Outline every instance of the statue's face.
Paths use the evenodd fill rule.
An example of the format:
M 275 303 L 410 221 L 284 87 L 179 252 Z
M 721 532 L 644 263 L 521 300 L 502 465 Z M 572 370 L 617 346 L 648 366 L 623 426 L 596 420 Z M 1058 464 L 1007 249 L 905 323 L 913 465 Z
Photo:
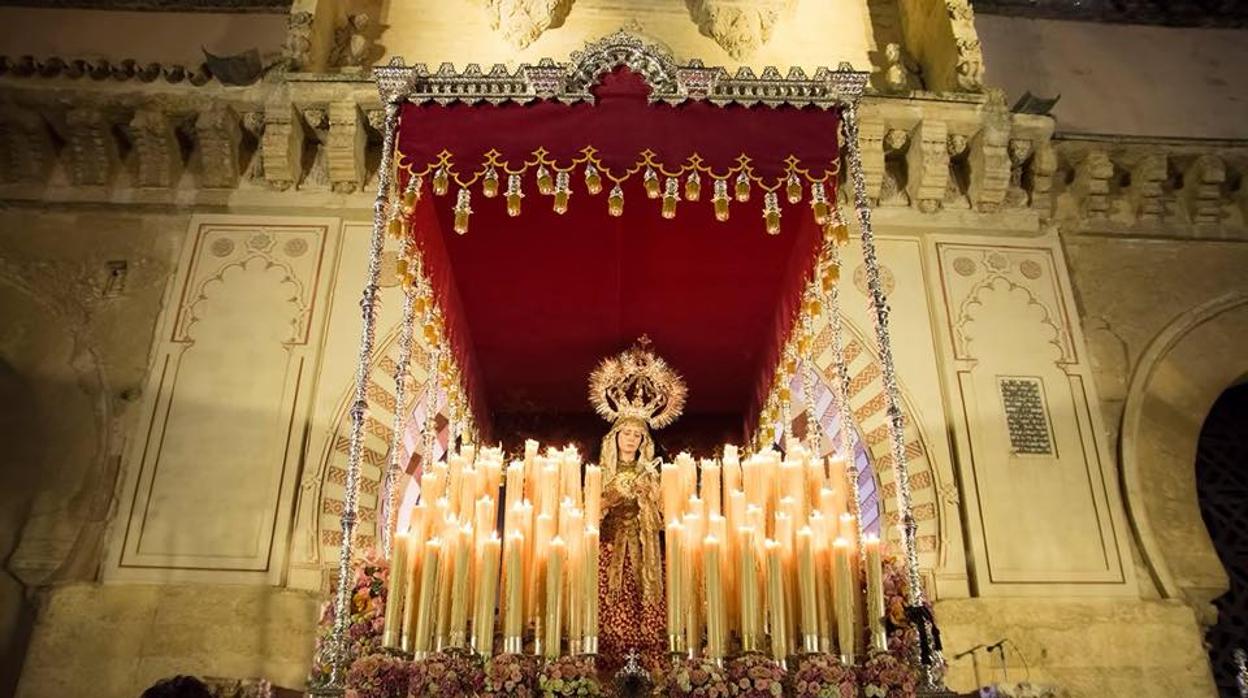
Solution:
M 642 428 L 633 424 L 625 424 L 617 431 L 617 445 L 621 454 L 630 457 L 638 451 L 643 440 L 644 436 Z

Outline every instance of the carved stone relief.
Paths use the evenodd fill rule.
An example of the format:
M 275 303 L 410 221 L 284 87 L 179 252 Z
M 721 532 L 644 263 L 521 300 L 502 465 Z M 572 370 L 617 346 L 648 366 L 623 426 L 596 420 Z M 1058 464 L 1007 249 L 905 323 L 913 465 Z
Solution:
M 536 41 L 545 31 L 562 25 L 572 7 L 575 0 L 478 0 L 487 13 L 492 28 L 501 33 L 506 40 L 517 48 L 524 48 Z
M 748 57 L 769 41 L 776 25 L 791 14 L 797 4 L 797 0 L 769 0 L 755 1 L 733 0 L 686 0 L 691 16 L 703 34 L 710 37 L 734 58 L 740 60 Z

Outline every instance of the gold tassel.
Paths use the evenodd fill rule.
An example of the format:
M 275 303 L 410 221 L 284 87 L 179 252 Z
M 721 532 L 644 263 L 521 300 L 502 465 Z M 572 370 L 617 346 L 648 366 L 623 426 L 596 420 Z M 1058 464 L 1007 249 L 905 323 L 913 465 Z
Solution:
M 765 193 L 763 217 L 765 221 L 766 233 L 773 235 L 777 235 L 780 231 L 780 225 L 781 211 L 779 207 L 777 192 L 769 191 Z
M 470 205 L 470 191 L 467 187 L 459 188 L 457 195 L 457 201 L 453 210 L 454 214 L 454 219 L 453 228 L 456 233 L 461 235 L 467 233 L 469 218 L 472 212 Z
M 407 228 L 406 219 L 402 216 L 395 216 L 388 221 L 387 226 L 387 232 L 389 236 L 395 239 L 402 239 L 406 236 Z
M 587 192 L 591 195 L 596 195 L 600 193 L 602 189 L 602 179 L 597 169 L 591 161 L 585 165 L 585 183 Z
M 827 223 L 830 209 L 826 196 L 826 192 L 822 182 L 811 182 L 811 200 L 810 204 L 814 218 L 817 224 L 822 226 Z
M 433 191 L 435 195 L 441 196 L 447 193 L 449 186 L 449 175 L 447 171 L 444 167 L 440 167 L 435 170 L 433 181 Z
M 735 197 L 737 201 L 743 203 L 748 201 L 750 197 L 750 179 L 744 171 L 738 175 L 735 181 Z
M 786 191 L 789 204 L 795 204 L 800 202 L 802 193 L 801 182 L 796 173 L 790 173 L 786 182 Z
M 401 194 L 400 201 L 400 206 L 401 210 L 404 215 L 409 215 L 413 213 L 419 201 L 421 193 L 422 178 L 418 176 L 413 176 L 406 190 Z
M 482 193 L 487 198 L 493 198 L 497 196 L 499 188 L 499 176 L 495 167 L 491 164 L 487 169 L 484 175 L 482 185 Z
M 713 179 L 713 194 L 712 199 L 716 220 L 722 222 L 729 220 L 729 207 L 728 184 L 725 179 Z
M 509 174 L 508 181 L 507 191 L 505 195 L 506 201 L 507 212 L 510 217 L 516 217 L 520 215 L 521 209 L 521 201 L 524 196 L 522 189 L 522 182 L 519 174 Z
M 804 333 L 797 338 L 797 351 L 800 355 L 804 356 L 808 354 L 810 349 L 810 337 Z M 796 375 L 796 365 L 794 368 L 793 375 Z M 818 313 L 812 313 L 813 315 Z
M 689 201 L 697 201 L 700 199 L 701 185 L 701 180 L 700 175 L 696 170 L 691 172 L 686 179 L 684 193 L 685 199 Z
M 648 199 L 657 199 L 660 195 L 660 186 L 657 173 L 648 165 L 644 171 L 643 182 Z
M 610 192 L 608 199 L 608 210 L 610 216 L 617 217 L 623 216 L 624 196 L 620 183 L 616 183 Z
M 556 213 L 561 215 L 566 213 L 568 209 L 568 204 L 571 192 L 568 172 L 564 171 L 559 171 L 556 176 L 556 182 L 554 192 L 554 196 L 553 209 Z
M 679 197 L 678 191 L 679 187 L 678 181 L 674 177 L 670 177 L 666 180 L 661 213 L 663 218 L 668 219 L 673 219 L 676 214 L 676 210 Z
M 536 177 L 539 193 L 543 195 L 551 195 L 554 190 L 553 180 L 548 169 L 542 164 L 538 169 Z
M 830 262 L 824 267 L 821 281 L 823 290 L 826 293 L 831 292 L 836 286 L 840 278 L 840 268 L 838 263 Z

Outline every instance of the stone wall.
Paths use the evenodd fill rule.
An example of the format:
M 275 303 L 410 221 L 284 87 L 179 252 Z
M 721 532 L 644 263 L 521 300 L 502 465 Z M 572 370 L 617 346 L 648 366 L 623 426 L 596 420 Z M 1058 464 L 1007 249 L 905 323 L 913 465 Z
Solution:
M 104 529 L 111 515 L 120 454 L 134 424 L 132 410 L 148 368 L 148 349 L 164 290 L 181 238 L 176 232 L 186 224 L 185 216 L 166 212 L 118 211 L 17 206 L 0 213 L 0 344 L 0 368 L 2 372 L 4 465 L 0 472 L 0 555 L 7 562 L 0 584 L 0 692 L 6 693 L 6 684 L 16 679 L 33 619 L 32 590 L 49 584 L 95 579 L 100 564 Z
M 987 65 L 986 81 L 1005 90 L 1012 104 L 1027 91 L 1038 97 L 1062 97 L 1053 111 L 1063 131 L 1147 137 L 1248 138 L 1248 78 L 1239 68 L 1248 58 L 1248 47 L 1242 30 L 1133 26 L 981 15 L 975 18 Z
M 979 644 L 990 644 L 1006 638 L 1004 670 L 1000 655 L 978 650 L 977 654 L 950 661 L 948 684 L 959 691 L 968 691 L 980 685 L 1028 681 L 1055 688 L 1060 697 L 1130 696 L 1134 698 L 1161 698 L 1215 696 L 1216 692 L 1201 643 L 1201 634 L 1189 606 L 1176 602 L 1094 599 L 980 599 L 940 601 L 935 607 L 948 657 Z
M 311 662 L 319 600 L 309 593 L 268 587 L 158 584 L 154 585 L 105 585 L 84 583 L 59 586 L 41 595 L 37 634 L 30 650 L 17 695 L 23 698 L 64 698 L 71 695 L 98 698 L 133 698 L 159 679 L 178 674 L 230 677 L 265 677 L 282 687 L 302 686 Z

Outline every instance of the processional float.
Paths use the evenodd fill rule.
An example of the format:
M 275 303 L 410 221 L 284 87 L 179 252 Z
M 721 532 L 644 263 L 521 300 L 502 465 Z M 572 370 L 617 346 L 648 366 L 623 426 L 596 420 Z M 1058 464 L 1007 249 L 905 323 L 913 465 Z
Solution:
M 876 344 L 881 366 L 908 590 L 907 614 L 920 632 L 913 654 L 928 689 L 939 688 L 939 645 L 921 585 L 899 390 L 889 336 L 889 310 L 877 257 L 858 139 L 858 106 L 869 76 L 845 64 L 807 76 L 800 70 L 729 73 L 694 62 L 679 66 L 666 51 L 621 31 L 574 53 L 566 65 L 547 60 L 510 71 L 499 65 L 487 73 L 470 64 L 462 73 L 445 64 L 435 72 L 397 60 L 375 71 L 385 115 L 366 284 L 361 298 L 362 330 L 351 417 L 334 621 L 330 642 L 331 688 L 342 688 L 347 668 L 348 591 L 359 512 L 360 471 L 384 252 L 389 240 L 398 248 L 398 270 L 404 293 L 395 380 L 397 405 L 405 405 L 413 344 L 418 333 L 429 350 L 421 456 L 426 464 L 435 461 L 435 405 L 445 399 L 451 442 L 479 443 L 484 417 L 470 350 L 458 321 L 454 286 L 428 258 L 439 253 L 436 239 L 418 239 L 421 217 L 433 215 L 421 198 L 453 200 L 451 226 L 457 234 L 468 234 L 475 209 L 501 205 L 513 217 L 538 204 L 563 214 L 571 205 L 604 206 L 610 216 L 620 216 L 626 206 L 656 206 L 663 218 L 707 198 L 718 222 L 736 213 L 760 219 L 759 234 L 784 235 L 783 215 L 804 215 L 818 233 L 788 307 L 780 308 L 777 340 L 768 357 L 774 367 L 760 382 L 747 451 L 758 454 L 790 436 L 792 386 L 800 385 L 804 404 L 811 405 L 815 382 L 813 322 L 824 314 L 831 330 L 841 424 L 834 452 L 855 453 L 838 289 L 848 228 L 839 211 L 841 177 L 851 186 L 846 198 L 857 218 Z M 397 408 L 390 452 L 379 495 L 381 548 L 388 557 L 395 540 L 403 410 Z M 596 110 L 597 91 L 611 81 L 641 80 L 648 93 L 646 109 L 621 113 Z M 495 535 L 485 541 L 488 596 L 498 593 L 498 577 L 517 574 L 510 546 Z M 473 646 L 492 642 L 494 607 L 467 609 L 468 599 L 456 599 L 457 642 L 468 644 L 465 619 L 470 614 L 490 617 Z M 543 142 L 571 124 L 600 129 L 597 145 Z M 497 456 L 484 464 L 473 491 L 496 495 L 506 468 Z M 852 456 L 845 463 L 849 513 L 858 514 L 857 466 Z M 593 468 L 574 489 L 584 509 L 592 508 Z M 817 457 L 825 452 L 819 428 L 809 428 L 803 449 Z M 436 622 L 422 609 L 411 608 L 412 627 Z M 491 519 L 465 497 L 460 515 Z M 692 135 L 673 126 L 686 118 L 698 121 Z M 517 640 L 504 628 L 504 651 L 518 651 Z M 503 625 L 513 626 L 512 605 L 504 598 Z M 690 641 L 673 639 L 673 650 L 690 651 Z M 579 469 L 575 454 L 552 454 Z M 746 625 L 751 644 L 761 642 L 754 625 Z M 732 130 L 748 121 L 749 139 Z M 673 476 L 687 494 L 688 475 Z M 594 611 L 581 608 L 577 616 L 588 621 Z M 388 644 L 403 644 L 392 629 Z M 420 553 L 440 559 L 427 545 Z M 855 565 L 865 576 L 873 566 Z M 676 467 L 691 470 L 692 459 Z

